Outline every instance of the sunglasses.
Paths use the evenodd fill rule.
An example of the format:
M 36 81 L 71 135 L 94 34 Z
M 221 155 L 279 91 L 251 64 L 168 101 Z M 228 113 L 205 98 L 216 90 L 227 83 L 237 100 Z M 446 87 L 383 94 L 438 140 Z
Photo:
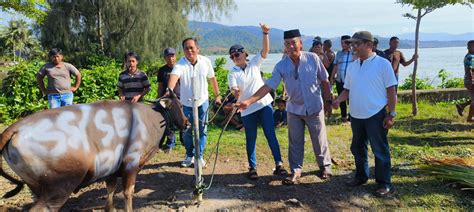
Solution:
M 344 41 L 344 44 L 349 45 L 352 43 L 349 41 Z
M 233 53 L 230 54 L 230 59 L 238 58 L 242 52 L 235 52 Z

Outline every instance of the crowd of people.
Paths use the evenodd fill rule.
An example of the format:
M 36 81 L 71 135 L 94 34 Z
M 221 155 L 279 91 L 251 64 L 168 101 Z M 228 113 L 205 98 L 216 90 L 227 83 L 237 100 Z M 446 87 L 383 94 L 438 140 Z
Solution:
M 197 105 L 199 129 L 199 152 L 194 152 L 193 129 L 189 128 L 179 133 L 179 137 L 186 150 L 186 155 L 180 166 L 189 167 L 198 161 L 202 167 L 207 163 L 203 158 L 207 137 L 207 129 L 209 101 L 208 84 L 210 83 L 215 97 L 214 104 L 223 104 L 225 116 L 230 116 L 234 107 L 240 108 L 238 118 L 229 117 L 232 124 L 245 132 L 248 167 L 248 179 L 258 180 L 256 151 L 257 131 L 261 125 L 275 163 L 273 174 L 283 176 L 282 184 L 293 185 L 298 183 L 303 169 L 305 133 L 307 127 L 315 156 L 320 170 L 318 174 L 321 179 L 328 179 L 332 176 L 331 168 L 332 162 L 326 130 L 325 118 L 331 116 L 333 109 L 340 108 L 342 123 L 350 122 L 352 137 L 351 151 L 354 157 L 356 168 L 354 178 L 347 182 L 347 186 L 359 186 L 365 184 L 369 178 L 368 151 L 369 143 L 375 156 L 375 179 L 378 185 L 375 193 L 379 196 L 385 196 L 393 192 L 391 180 L 391 159 L 387 136 L 389 129 L 394 125 L 396 114 L 398 75 L 399 65 L 408 66 L 419 57 L 415 54 L 407 61 L 402 52 L 398 50 L 399 40 L 396 36 L 390 39 L 390 48 L 383 51 L 377 49 L 378 40 L 368 31 L 358 31 L 351 36 L 343 35 L 340 40 L 342 49 L 336 53 L 332 49 L 332 42 L 316 37 L 309 52 L 304 51 L 301 35 L 298 29 L 284 31 L 284 56 L 275 66 L 270 79 L 263 80 L 260 69 L 270 50 L 269 25 L 260 24 L 262 35 L 262 50 L 249 60 L 249 54 L 244 46 L 237 44 L 231 46 L 228 53 L 235 66 L 228 73 L 228 84 L 230 92 L 226 99 L 222 100 L 212 64 L 208 58 L 201 55 L 198 41 L 193 38 L 183 39 L 182 46 L 185 56 L 177 61 L 175 48 L 166 48 L 163 53 L 166 63 L 157 71 L 158 83 L 158 93 L 157 98 L 168 95 L 170 89 L 181 99 L 185 116 L 193 123 L 193 104 Z M 38 85 L 47 98 L 50 109 L 72 104 L 73 94 L 80 86 L 81 74 L 74 66 L 63 61 L 62 50 L 54 48 L 49 52 L 50 62 L 43 66 L 37 74 Z M 134 51 L 125 54 L 126 68 L 118 77 L 117 88 L 120 101 L 143 102 L 144 97 L 150 90 L 150 83 L 146 74 L 138 69 L 139 57 Z M 467 54 L 464 61 L 465 67 L 465 85 L 470 93 L 471 100 L 455 106 L 461 116 L 465 106 L 471 105 L 467 121 L 472 122 L 474 90 L 474 41 L 469 41 Z M 288 126 L 288 152 L 289 172 L 285 169 L 275 128 Z M 176 132 L 168 131 L 160 142 L 160 146 L 166 150 L 171 150 L 176 144 Z M 275 91 L 282 81 L 284 85 L 285 97 L 274 99 L 270 94 Z M 335 83 L 338 97 L 334 98 L 332 88 Z M 71 87 L 71 75 L 75 77 L 75 84 Z M 47 75 L 48 84 L 46 88 L 43 79 Z M 273 101 L 278 109 L 273 109 Z

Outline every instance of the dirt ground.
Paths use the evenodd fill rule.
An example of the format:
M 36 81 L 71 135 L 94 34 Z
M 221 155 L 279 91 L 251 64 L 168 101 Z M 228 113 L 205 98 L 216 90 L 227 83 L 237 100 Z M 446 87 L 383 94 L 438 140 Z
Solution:
M 220 156 L 217 166 L 214 181 L 210 189 L 204 191 L 203 200 L 199 205 L 191 201 L 191 194 L 193 190 L 194 169 L 179 167 L 184 152 L 182 148 L 169 153 L 160 152 L 146 166 L 140 173 L 137 179 L 133 202 L 135 210 L 144 211 L 168 210 L 189 211 L 202 211 L 217 210 L 221 211 L 236 210 L 252 211 L 271 210 L 314 210 L 321 211 L 373 209 L 374 201 L 378 201 L 371 192 L 375 189 L 375 184 L 372 180 L 368 185 L 358 188 L 348 188 L 344 184 L 351 176 L 351 171 L 344 168 L 344 164 L 338 166 L 334 171 L 334 175 L 329 181 L 324 181 L 317 177 L 317 165 L 305 163 L 305 171 L 300 184 L 292 186 L 282 185 L 281 181 L 282 177 L 272 175 L 272 162 L 260 162 L 258 170 L 260 177 L 257 181 L 251 181 L 246 178 L 247 167 L 245 157 L 237 159 L 233 157 Z M 103 210 L 106 194 L 105 183 L 96 183 L 72 195 L 62 209 L 66 211 L 90 211 Z M 21 193 L 14 197 L 0 200 L 0 211 L 7 210 L 21 210 L 30 208 L 33 200 L 29 189 L 24 188 Z M 384 208 L 391 206 L 397 208 L 401 206 L 395 194 L 391 197 L 383 200 Z M 114 199 L 116 207 L 119 211 L 124 208 L 122 190 L 118 189 Z M 3 178 L 0 178 L 0 196 L 12 189 L 12 185 Z M 209 183 L 213 162 L 208 160 L 208 165 L 204 170 L 205 183 Z

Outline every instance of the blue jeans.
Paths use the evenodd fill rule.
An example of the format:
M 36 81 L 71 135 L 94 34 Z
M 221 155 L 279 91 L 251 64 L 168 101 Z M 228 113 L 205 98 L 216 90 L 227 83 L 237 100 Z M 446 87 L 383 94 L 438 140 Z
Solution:
M 207 110 L 209 106 L 209 102 L 205 101 L 202 105 L 198 107 L 199 130 L 199 144 L 200 149 L 199 158 L 202 158 L 204 150 L 206 144 L 207 134 L 207 125 L 204 125 L 208 122 L 208 117 Z M 188 118 L 189 122 L 192 124 L 190 128 L 184 130 L 184 143 L 186 150 L 186 155 L 189 157 L 193 157 L 195 154 L 194 149 L 193 132 L 194 128 L 193 121 L 193 114 L 192 107 L 183 106 L 184 115 Z
M 391 188 L 391 159 L 389 146 L 387 138 L 388 130 L 383 127 L 383 121 L 387 114 L 385 108 L 384 108 L 378 112 L 378 113 L 367 119 L 358 119 L 351 116 L 351 125 L 353 136 L 351 147 L 351 151 L 355 158 L 356 170 L 356 178 L 365 181 L 369 179 L 368 152 L 368 142 L 370 142 L 371 148 L 375 157 L 375 178 L 377 183 L 382 186 Z
M 274 125 L 273 114 L 273 110 L 269 104 L 261 109 L 248 115 L 242 117 L 243 124 L 245 128 L 246 140 L 246 146 L 248 161 L 250 168 L 256 168 L 256 147 L 257 129 L 257 125 L 259 121 L 262 126 L 264 133 L 276 164 L 277 165 L 282 162 L 280 150 L 278 141 L 276 137 Z
M 73 94 L 71 91 L 70 93 L 54 94 L 48 94 L 48 102 L 50 109 L 62 107 L 63 106 L 72 105 L 73 101 Z

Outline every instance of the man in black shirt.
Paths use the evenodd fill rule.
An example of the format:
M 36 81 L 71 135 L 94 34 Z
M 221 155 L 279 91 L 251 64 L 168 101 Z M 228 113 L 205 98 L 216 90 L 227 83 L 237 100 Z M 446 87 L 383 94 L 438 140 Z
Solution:
M 171 48 L 166 48 L 164 51 L 164 56 L 166 64 L 159 69 L 157 74 L 158 90 L 158 94 L 157 98 L 161 97 L 166 93 L 166 89 L 168 84 L 170 73 L 172 72 L 173 68 L 176 63 L 176 53 L 175 49 Z M 168 152 L 176 145 L 176 137 L 174 131 L 169 131 L 169 134 L 166 136 L 168 141 L 164 145 L 165 137 L 162 138 L 160 142 L 160 148 L 161 148 Z M 179 99 L 180 95 L 180 84 L 179 79 L 173 91 Z M 180 130 L 180 141 L 183 145 L 182 137 L 182 133 Z

